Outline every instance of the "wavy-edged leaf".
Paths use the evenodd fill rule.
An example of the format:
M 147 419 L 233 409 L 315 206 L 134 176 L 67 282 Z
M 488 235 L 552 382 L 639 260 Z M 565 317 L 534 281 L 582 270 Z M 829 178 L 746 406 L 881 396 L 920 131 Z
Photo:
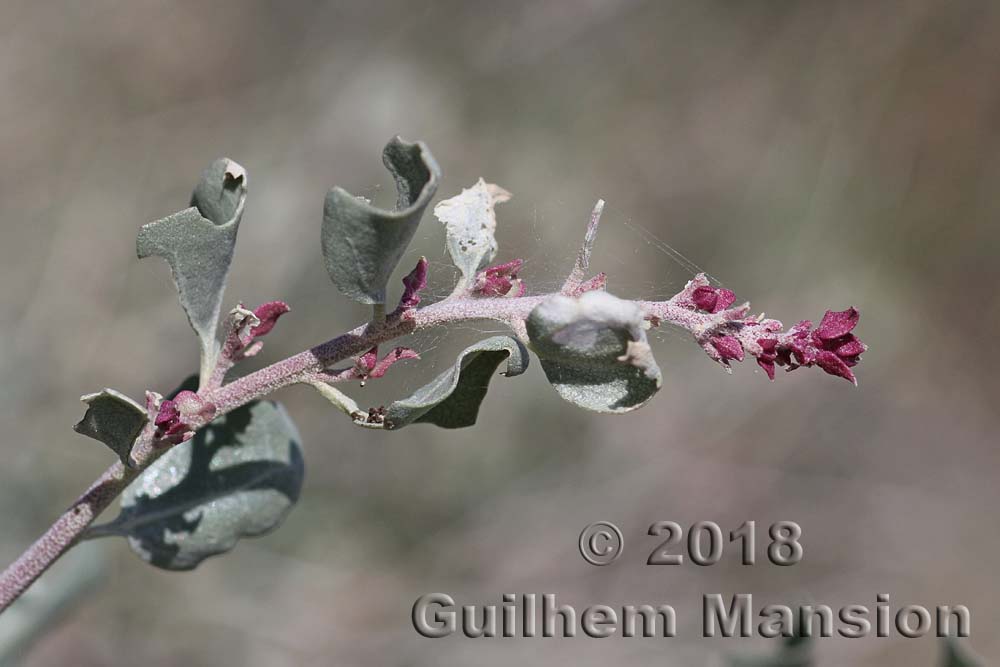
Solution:
M 297 429 L 281 405 L 267 401 L 258 401 L 238 409 L 204 427 L 193 438 L 170 449 L 127 488 L 121 500 L 122 511 L 113 522 L 92 528 L 87 537 L 124 536 L 138 555 L 155 566 L 171 570 L 189 570 L 206 558 L 232 549 L 240 538 L 262 535 L 277 527 L 298 499 L 304 475 L 304 464 Z
M 654 359 L 645 334 L 642 311 L 639 306 L 601 291 L 591 291 L 577 297 L 555 295 L 545 300 L 532 311 L 526 322 L 529 339 L 549 381 L 563 398 L 585 409 L 606 413 L 623 413 L 640 407 L 654 395 L 661 385 L 661 373 Z
M 167 217 L 145 225 L 140 229 L 137 240 L 138 257 L 160 256 L 170 265 L 181 303 L 193 328 L 201 340 L 203 373 L 213 363 L 216 344 L 215 338 L 225 284 L 232 258 L 238 229 L 245 203 L 247 180 L 244 168 L 228 158 L 222 158 L 212 163 L 204 172 L 192 196 L 191 207 Z
M 395 136 L 383 150 L 383 162 L 394 178 L 398 195 L 396 209 L 392 211 L 380 209 L 338 187 L 331 189 L 325 200 L 322 230 L 322 247 L 327 271 L 331 279 L 341 292 L 359 302 L 367 304 L 383 304 L 386 299 L 385 289 L 390 277 L 412 238 L 426 207 L 435 194 L 440 175 L 440 169 L 426 145 L 421 142 L 409 143 Z
M 471 187 L 463 190 L 459 195 L 440 202 L 434 207 L 434 215 L 446 226 L 446 245 L 453 262 L 463 275 L 463 284 L 470 287 L 478 271 L 492 261 L 497 251 L 495 235 L 496 224 L 495 205 L 509 201 L 511 194 L 499 186 L 485 181 L 481 178 Z
M 84 395 L 80 400 L 88 405 L 83 419 L 72 427 L 76 432 L 103 442 L 117 454 L 123 463 L 128 464 L 131 451 L 135 441 L 148 421 L 149 417 L 146 409 L 130 398 L 112 389 L 105 388 L 100 392 Z
M 479 408 L 487 392 L 489 383 L 501 363 L 506 360 L 505 376 L 510 377 L 522 374 L 527 367 L 529 358 L 526 350 L 520 342 L 508 336 L 494 336 L 464 349 L 453 366 L 409 397 L 393 403 L 386 411 L 384 417 L 384 427 L 388 429 L 398 429 L 413 423 L 429 423 L 445 428 L 460 428 L 473 425 L 477 419 Z

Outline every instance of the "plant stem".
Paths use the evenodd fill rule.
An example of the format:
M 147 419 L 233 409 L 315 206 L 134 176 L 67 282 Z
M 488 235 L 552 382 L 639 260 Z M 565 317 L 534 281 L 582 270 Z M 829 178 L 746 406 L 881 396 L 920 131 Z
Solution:
M 0 576 L 0 613 L 15 600 L 64 553 L 76 543 L 90 524 L 128 485 L 138 474 L 140 470 L 127 468 L 119 461 L 110 466 L 72 506 L 59 517 L 54 524 L 13 563 Z
M 526 314 L 542 297 L 516 299 L 468 299 L 451 302 L 446 301 L 421 309 L 378 326 L 364 325 L 315 347 L 281 361 L 216 389 L 210 388 L 203 397 L 216 405 L 216 418 L 280 388 L 299 382 L 307 375 L 361 353 L 376 345 L 421 329 L 460 320 L 479 319 L 506 319 L 521 313 Z M 32 583 L 81 538 L 89 526 L 134 479 L 169 448 L 153 441 L 152 428 L 147 428 L 133 449 L 133 467 L 126 467 L 120 462 L 114 463 L 13 563 L 0 576 L 0 613 L 30 587 Z
M 25 552 L 0 575 L 0 613 L 4 610 L 30 587 L 32 583 L 69 549 L 79 541 L 88 527 L 139 474 L 169 449 L 154 440 L 154 429 L 151 424 L 145 428 L 133 447 L 132 460 L 135 466 L 126 466 L 119 461 L 111 465 Z
M 474 298 L 448 299 L 408 313 L 403 316 L 391 317 L 381 326 L 363 325 L 324 343 L 233 381 L 223 387 L 207 392 L 202 398 L 216 406 L 218 416 L 289 385 L 304 381 L 311 375 L 364 352 L 375 346 L 411 333 L 432 327 L 465 321 L 482 320 L 494 320 L 510 325 L 517 320 L 524 319 L 546 296 L 532 296 L 516 298 Z
M 319 345 L 219 387 L 209 384 L 201 397 L 215 405 L 217 418 L 286 386 L 307 380 L 313 374 L 395 338 L 428 328 L 462 321 L 491 320 L 506 324 L 520 337 L 524 338 L 523 321 L 538 304 L 550 295 L 513 298 L 476 298 L 457 296 L 426 307 L 389 316 L 383 323 L 363 325 Z M 152 425 L 148 425 L 133 449 L 133 468 L 118 462 L 109 467 L 73 505 L 26 551 L 0 575 L 0 613 L 15 600 L 64 553 L 79 541 L 89 526 L 135 478 L 169 448 L 155 440 Z M 713 319 L 671 301 L 662 302 L 638 302 L 648 316 L 695 331 Z

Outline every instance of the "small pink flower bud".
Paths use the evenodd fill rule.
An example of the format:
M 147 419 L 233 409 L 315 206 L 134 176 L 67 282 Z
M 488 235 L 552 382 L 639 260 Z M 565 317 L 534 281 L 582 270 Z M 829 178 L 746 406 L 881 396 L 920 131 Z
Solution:
M 180 414 L 173 400 L 165 400 L 161 402 L 159 410 L 154 420 L 155 427 L 167 427 L 178 420 Z
M 744 350 L 738 339 L 731 336 L 726 335 L 724 336 L 717 336 L 711 339 L 711 343 L 718 352 L 723 362 L 727 362 L 731 360 L 743 361 L 744 357 Z
M 714 314 L 727 309 L 735 302 L 736 298 L 735 293 L 727 289 L 708 286 L 699 286 L 691 293 L 691 300 L 697 308 Z
M 860 315 L 858 310 L 852 307 L 844 311 L 827 311 L 815 333 L 823 340 L 829 340 L 841 337 L 847 334 L 857 325 Z
M 775 365 L 777 358 L 777 341 L 774 339 L 758 339 L 757 342 L 761 349 L 761 353 L 757 356 L 756 360 L 758 364 L 765 372 L 770 380 L 774 381 L 775 375 Z
M 478 273 L 472 290 L 473 294 L 486 297 L 520 297 L 525 293 L 526 288 L 522 281 L 517 279 L 517 274 L 523 265 L 523 260 L 516 259 L 506 263 L 488 268 Z
M 367 377 L 374 369 L 378 360 L 378 347 L 376 346 L 357 358 L 355 366 L 358 376 Z
M 251 329 L 251 340 L 268 334 L 273 328 L 280 317 L 290 311 L 290 307 L 284 301 L 273 301 L 262 304 L 253 311 L 255 316 L 260 320 L 260 324 Z
M 775 361 L 772 359 L 765 359 L 763 356 L 756 359 L 758 364 L 764 371 L 772 382 L 775 378 Z
M 195 431 L 210 421 L 214 416 L 216 409 L 214 404 L 206 402 L 193 392 L 189 391 L 182 391 L 172 400 L 163 400 L 154 421 L 156 428 L 156 437 L 160 440 L 175 444 L 182 442 L 192 437 Z
M 278 319 L 290 310 L 289 306 L 280 300 L 262 304 L 251 312 L 240 305 L 231 312 L 227 321 L 228 329 L 219 359 L 219 369 L 223 374 L 236 363 L 259 352 L 264 343 L 255 340 L 269 333 L 274 327 Z
M 410 348 L 402 347 L 398 347 L 377 362 L 370 372 L 369 377 L 373 379 L 383 377 L 390 367 L 398 361 L 408 359 L 419 359 L 418 353 Z
M 834 352 L 823 350 L 817 354 L 815 362 L 819 367 L 829 374 L 841 377 L 853 383 L 856 383 L 856 379 L 852 372 L 845 362 L 838 356 Z
M 833 340 L 834 346 L 833 350 L 837 356 L 845 359 L 858 356 L 866 350 L 866 346 L 852 334 Z
M 428 261 L 422 256 L 418 261 L 414 269 L 406 276 L 402 280 L 404 287 L 404 292 L 402 296 L 397 310 L 399 311 L 416 307 L 420 302 L 419 291 L 426 287 L 427 283 Z
M 402 347 L 396 347 L 382 358 L 378 360 L 378 350 L 377 345 L 356 359 L 354 371 L 350 376 L 361 380 L 382 378 L 391 366 L 398 361 L 409 359 L 419 359 L 418 353 L 410 348 Z

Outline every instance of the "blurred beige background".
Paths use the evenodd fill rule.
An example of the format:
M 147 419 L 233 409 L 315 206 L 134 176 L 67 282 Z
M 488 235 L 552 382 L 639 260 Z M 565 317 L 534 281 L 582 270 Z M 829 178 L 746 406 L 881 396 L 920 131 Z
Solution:
M 763 602 L 875 605 L 875 593 L 888 592 L 896 604 L 964 603 L 972 609 L 974 646 L 987 657 L 1000 658 L 994 559 L 998 546 L 997 362 L 1000 147 L 1000 5 L 988 2 L 357 2 L 4 2 L 0 6 L 0 498 L 0 557 L 11 561 L 111 460 L 106 449 L 69 429 L 83 412 L 77 396 L 109 385 L 137 397 L 147 387 L 167 392 L 196 364 L 196 342 L 176 302 L 164 262 L 135 260 L 137 226 L 184 207 L 200 170 L 218 155 L 231 156 L 249 169 L 250 194 L 226 302 L 286 299 L 294 310 L 268 339 L 263 362 L 296 352 L 360 322 L 366 310 L 340 297 L 323 271 L 318 242 L 323 195 L 334 183 L 387 204 L 395 199 L 378 155 L 392 134 L 428 141 L 446 174 L 439 196 L 450 196 L 482 175 L 515 193 L 499 210 L 500 260 L 523 257 L 530 291 L 550 290 L 568 271 L 595 198 L 609 202 L 592 267 L 610 273 L 610 291 L 624 297 L 666 297 L 692 275 L 660 245 L 661 239 L 786 325 L 854 304 L 863 312 L 858 333 L 872 348 L 859 368 L 859 389 L 812 369 L 769 382 L 751 362 L 727 377 L 681 334 L 660 332 L 656 349 L 666 384 L 650 406 L 624 418 L 589 415 L 558 399 L 535 365 L 524 378 L 495 381 L 476 428 L 450 432 L 420 426 L 392 434 L 356 430 L 312 392 L 295 388 L 280 395 L 301 427 L 308 466 L 303 497 L 283 527 L 187 574 L 159 572 L 134 557 L 123 541 L 106 542 L 107 580 L 31 646 L 25 665 L 711 665 L 727 654 L 769 650 L 768 642 L 698 639 L 698 602 L 702 593 L 756 593 Z M 671 601 L 680 611 L 680 637 L 670 640 L 433 640 L 417 638 L 408 618 L 415 597 L 445 591 L 465 603 L 498 602 L 502 592 L 552 592 L 575 605 Z M 805 559 L 793 568 L 741 567 L 734 549 L 716 567 L 651 568 L 642 564 L 655 544 L 644 529 L 660 519 L 718 521 L 727 531 L 745 521 L 797 520 L 804 528 Z M 937 640 L 820 640 L 819 664 L 887 667 L 936 664 Z M 427 357 L 362 390 L 359 401 L 377 405 L 423 383 L 489 326 L 422 336 L 413 343 Z M 580 528 L 597 519 L 612 519 L 625 529 L 627 552 L 613 567 L 593 568 L 575 550 Z M 440 225 L 428 216 L 403 265 L 428 254 L 438 294 L 452 287 Z

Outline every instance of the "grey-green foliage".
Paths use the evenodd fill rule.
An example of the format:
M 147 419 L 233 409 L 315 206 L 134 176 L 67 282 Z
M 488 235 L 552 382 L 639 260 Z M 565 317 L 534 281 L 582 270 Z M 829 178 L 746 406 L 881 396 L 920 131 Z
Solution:
M 494 336 L 464 349 L 453 366 L 409 397 L 393 403 L 385 413 L 385 428 L 398 429 L 412 423 L 429 423 L 445 428 L 459 428 L 473 425 L 478 415 L 479 408 L 487 392 L 489 383 L 501 363 L 506 359 L 507 363 L 504 375 L 509 377 L 519 375 L 524 372 L 528 364 L 527 351 L 521 343 L 508 336 Z
M 796 635 L 781 639 L 781 646 L 774 655 L 765 657 L 749 657 L 733 656 L 728 661 L 729 667 L 812 667 L 817 664 L 812 658 L 812 640 L 806 636 Z M 942 667 L 983 667 L 983 663 L 978 658 L 974 658 L 953 638 L 949 637 L 944 640 L 942 658 L 938 664 Z
M 103 442 L 117 454 L 123 463 L 128 464 L 130 454 L 135 441 L 148 421 L 147 409 L 115 390 L 107 388 L 99 392 L 82 396 L 80 400 L 87 404 L 87 409 L 83 418 L 73 427 L 76 432 Z
M 92 528 L 87 537 L 124 536 L 138 555 L 155 566 L 171 570 L 190 570 L 206 558 L 232 549 L 240 538 L 261 535 L 277 527 L 298 499 L 304 475 L 304 465 L 298 432 L 282 406 L 268 401 L 257 401 L 237 409 L 200 430 L 193 438 L 170 449 L 127 488 L 122 498 L 120 515 L 110 523 Z
M 578 297 L 555 295 L 545 300 L 532 311 L 526 322 L 528 337 L 549 381 L 563 398 L 583 408 L 603 413 L 622 413 L 638 408 L 652 397 L 661 386 L 661 373 L 654 359 L 645 334 L 643 313 L 637 304 L 619 299 L 601 291 L 590 291 Z
M 495 205 L 510 200 L 511 194 L 495 184 L 487 183 L 481 178 L 471 187 L 463 190 L 459 195 L 440 202 L 434 207 L 434 214 L 446 227 L 446 245 L 453 262 L 463 275 L 462 283 L 466 288 L 471 286 L 478 271 L 486 266 L 495 256 L 498 248 L 495 236 L 496 224 Z
M 947 637 L 943 643 L 943 648 L 942 667 L 983 667 L 983 662 L 978 658 L 973 656 L 952 637 Z
M 246 173 L 242 166 L 224 157 L 212 163 L 203 173 L 191 199 L 191 207 L 141 227 L 137 240 L 137 251 L 140 258 L 162 256 L 170 265 L 181 303 L 193 328 L 201 340 L 202 352 L 202 374 L 204 378 L 214 360 L 216 327 L 219 317 L 225 284 L 233 254 L 238 229 L 244 208 L 247 188 Z
M 426 207 L 435 194 L 441 171 L 429 150 L 423 142 L 411 143 L 396 137 L 389 142 L 383 152 L 383 162 L 395 180 L 398 196 L 395 211 L 380 209 L 338 187 L 331 189 L 325 200 L 322 229 L 322 249 L 328 274 L 340 291 L 359 302 L 367 304 L 385 304 L 387 283 L 414 234 Z
M 798 636 L 782 638 L 780 647 L 774 655 L 765 657 L 732 657 L 729 661 L 729 667 L 813 667 L 812 650 L 811 642 L 808 637 Z

